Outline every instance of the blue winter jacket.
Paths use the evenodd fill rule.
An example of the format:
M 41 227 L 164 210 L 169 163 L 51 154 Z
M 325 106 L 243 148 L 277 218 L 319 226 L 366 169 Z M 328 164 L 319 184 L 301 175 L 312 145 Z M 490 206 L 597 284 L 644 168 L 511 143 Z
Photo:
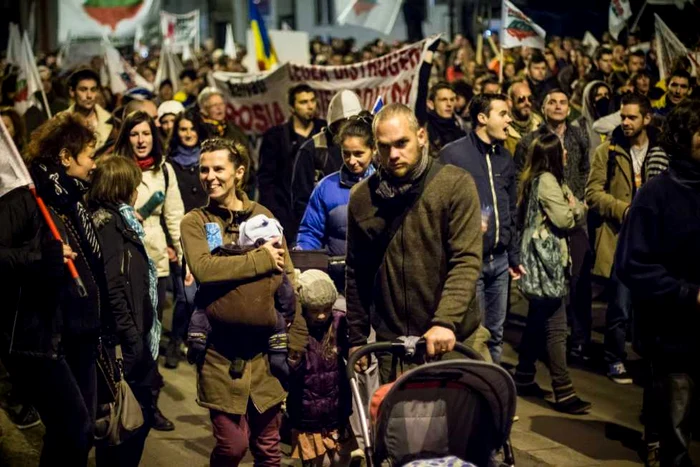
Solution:
M 344 256 L 346 252 L 347 212 L 347 205 L 349 201 L 351 187 L 376 171 L 371 164 L 362 176 L 352 175 L 344 165 L 340 171 L 331 174 L 322 179 L 314 189 L 301 222 L 297 238 L 297 247 L 303 250 L 316 250 L 327 248 L 329 256 Z

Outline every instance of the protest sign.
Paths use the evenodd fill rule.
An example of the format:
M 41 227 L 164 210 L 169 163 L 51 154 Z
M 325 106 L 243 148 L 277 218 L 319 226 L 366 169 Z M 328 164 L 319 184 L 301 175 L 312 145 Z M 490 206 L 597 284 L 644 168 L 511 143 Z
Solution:
M 370 110 L 380 96 L 386 104 L 397 102 L 403 103 L 414 108 L 418 83 L 418 71 L 428 45 L 438 38 L 433 38 L 407 46 L 400 50 L 376 59 L 352 65 L 333 67 L 302 65 L 287 63 L 275 70 L 264 74 L 248 75 L 235 73 L 215 72 L 212 77 L 217 87 L 222 90 L 228 102 L 227 116 L 250 135 L 261 135 L 271 127 L 284 123 L 290 116 L 287 100 L 287 90 L 296 84 L 305 83 L 315 90 L 320 115 L 324 116 L 332 97 L 339 91 L 347 89 L 357 93 L 365 109 Z

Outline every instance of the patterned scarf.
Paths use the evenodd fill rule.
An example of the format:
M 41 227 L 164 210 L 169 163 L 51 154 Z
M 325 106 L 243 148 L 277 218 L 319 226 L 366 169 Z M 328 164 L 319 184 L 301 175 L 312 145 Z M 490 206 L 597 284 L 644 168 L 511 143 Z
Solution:
M 153 318 L 153 324 L 148 336 L 149 348 L 155 361 L 158 357 L 160 338 L 162 326 L 157 317 L 156 313 L 158 302 L 157 283 L 158 279 L 156 266 L 153 260 L 148 257 L 149 271 L 149 294 L 154 313 Z M 127 226 L 134 231 L 143 243 L 145 240 L 145 232 L 141 224 L 136 217 L 136 213 L 134 207 L 126 204 L 119 204 L 119 211 Z
M 40 162 L 34 164 L 31 169 L 39 194 L 48 205 L 70 221 L 79 234 L 81 247 L 89 256 L 86 258 L 97 271 L 103 268 L 101 261 L 102 255 L 100 244 L 91 219 L 82 201 L 84 194 L 88 191 L 89 185 L 81 180 L 67 175 L 63 168 Z
M 214 128 L 218 134 L 219 137 L 223 137 L 225 133 L 226 129 L 226 122 L 224 121 L 219 121 L 205 117 L 203 114 L 202 117 L 203 122 L 214 127 Z
M 419 162 L 403 177 L 399 179 L 387 172 L 384 168 L 380 167 L 378 172 L 379 180 L 379 184 L 376 190 L 377 195 L 384 199 L 392 199 L 408 192 L 426 171 L 430 158 L 425 150 L 423 150 Z
M 524 135 L 530 132 L 533 117 L 531 113 L 530 116 L 524 122 L 513 118 L 510 124 L 519 135 Z

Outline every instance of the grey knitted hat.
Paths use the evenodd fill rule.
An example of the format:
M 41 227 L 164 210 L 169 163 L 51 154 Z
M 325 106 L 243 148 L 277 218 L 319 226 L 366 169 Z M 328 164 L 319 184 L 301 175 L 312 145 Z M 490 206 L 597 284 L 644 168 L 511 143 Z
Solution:
M 302 306 L 310 308 L 323 308 L 333 305 L 337 299 L 338 293 L 332 280 L 325 272 L 319 270 L 309 269 L 300 274 L 298 282 L 299 284 L 299 295 Z

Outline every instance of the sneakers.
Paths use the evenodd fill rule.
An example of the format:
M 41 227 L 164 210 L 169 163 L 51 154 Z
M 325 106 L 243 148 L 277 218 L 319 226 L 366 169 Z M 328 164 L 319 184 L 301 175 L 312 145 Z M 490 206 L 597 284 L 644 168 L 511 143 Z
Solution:
M 607 376 L 613 381 L 618 384 L 632 384 L 633 380 L 628 373 L 623 362 L 619 362 L 609 365 L 609 370 Z
M 21 430 L 27 429 L 39 425 L 41 422 L 40 416 L 34 407 L 30 405 L 24 405 L 19 412 L 7 411 L 8 416 L 16 427 Z
M 576 394 L 570 397 L 561 401 L 557 401 L 554 405 L 555 410 L 564 413 L 575 415 L 580 415 L 585 414 L 589 412 L 592 406 L 589 402 L 581 400 Z

